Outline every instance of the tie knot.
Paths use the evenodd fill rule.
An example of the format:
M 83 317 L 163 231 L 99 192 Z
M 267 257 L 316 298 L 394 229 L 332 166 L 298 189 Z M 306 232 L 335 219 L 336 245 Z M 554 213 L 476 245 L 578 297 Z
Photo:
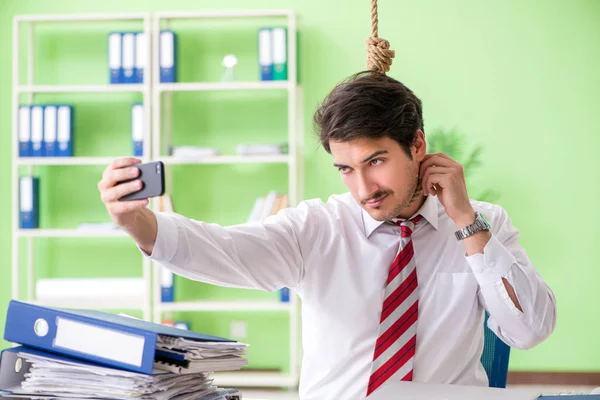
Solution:
M 399 221 L 395 222 L 396 225 L 401 227 L 401 236 L 402 238 L 406 238 L 411 236 L 413 231 L 417 224 L 422 218 L 421 214 L 417 216 L 410 220 L 403 221 L 401 222 Z

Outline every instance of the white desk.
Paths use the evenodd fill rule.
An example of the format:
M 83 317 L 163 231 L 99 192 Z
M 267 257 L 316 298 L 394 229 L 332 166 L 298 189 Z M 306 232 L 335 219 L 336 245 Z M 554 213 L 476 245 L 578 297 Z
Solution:
M 483 399 L 488 400 L 536 400 L 541 394 L 538 389 L 504 389 L 474 386 L 455 385 L 445 384 L 424 384 L 409 382 L 390 382 L 371 394 L 368 400 L 479 400 Z

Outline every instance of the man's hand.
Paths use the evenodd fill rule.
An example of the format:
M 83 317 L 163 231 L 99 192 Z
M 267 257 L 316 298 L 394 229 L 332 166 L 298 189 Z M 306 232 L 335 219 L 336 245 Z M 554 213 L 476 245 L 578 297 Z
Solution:
M 420 166 L 419 178 L 421 179 L 424 195 L 437 195 L 447 214 L 455 223 L 460 230 L 475 221 L 475 213 L 470 203 L 466 187 L 463 166 L 443 153 L 433 153 L 425 156 Z
M 105 206 L 113 222 L 118 226 L 122 228 L 127 229 L 132 227 L 140 210 L 146 207 L 149 203 L 148 199 L 129 201 L 119 201 L 118 199 L 125 195 L 136 191 L 141 188 L 141 181 L 137 180 L 117 185 L 118 182 L 137 177 L 140 170 L 132 166 L 141 163 L 141 160 L 133 157 L 125 157 L 117 159 L 107 167 L 103 174 L 102 178 L 98 184 L 98 188 L 101 194 L 101 199 Z

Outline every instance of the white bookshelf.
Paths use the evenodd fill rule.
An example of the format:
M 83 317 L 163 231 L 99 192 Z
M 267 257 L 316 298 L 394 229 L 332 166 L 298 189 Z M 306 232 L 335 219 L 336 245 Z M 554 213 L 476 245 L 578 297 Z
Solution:
M 290 156 L 286 155 L 274 155 L 252 156 L 224 155 L 222 156 L 209 156 L 196 159 L 169 157 L 162 157 L 161 159 L 165 165 L 186 164 L 242 164 L 246 163 L 265 164 L 277 164 L 282 163 L 286 164 L 290 162 Z
M 20 94 L 51 93 L 128 93 L 143 92 L 149 90 L 148 85 L 138 84 L 108 84 L 106 85 L 33 85 L 19 86 L 16 91 Z
M 34 242 L 46 240 L 50 238 L 67 238 L 87 240 L 91 238 L 127 238 L 123 231 L 96 229 L 57 229 L 49 227 L 42 229 L 20 229 L 19 218 L 19 175 L 37 175 L 39 168 L 50 166 L 66 166 L 80 168 L 88 166 L 106 166 L 118 157 L 26 157 L 20 158 L 18 150 L 18 108 L 20 104 L 36 104 L 37 94 L 116 93 L 140 93 L 146 110 L 144 133 L 144 154 L 150 155 L 151 132 L 150 128 L 151 92 L 151 79 L 147 78 L 143 84 L 102 84 L 62 85 L 40 84 L 34 80 L 36 73 L 34 67 L 45 68 L 36 63 L 35 39 L 36 28 L 40 26 L 76 23 L 84 23 L 90 28 L 97 27 L 97 35 L 108 35 L 109 31 L 101 23 L 110 22 L 136 22 L 143 26 L 143 30 L 149 37 L 151 33 L 151 13 L 125 14 L 21 15 L 13 18 L 13 69 L 12 106 L 13 112 L 12 135 L 12 225 L 12 298 L 37 303 L 34 261 L 36 256 Z M 151 320 L 152 314 L 151 275 L 151 263 L 140 255 L 140 270 L 138 278 L 144 282 L 145 293 L 131 298 L 123 297 L 99 299 L 82 296 L 69 296 L 42 303 L 51 306 L 116 310 L 140 310 L 144 319 Z M 150 77 L 150 56 L 151 44 L 148 40 L 147 49 L 148 58 L 144 75 Z M 85 140 L 85 136 L 79 132 L 73 131 L 78 140 Z M 23 294 L 22 285 L 26 288 Z M 108 80 L 108 65 L 106 75 Z
M 279 164 L 288 171 L 288 193 L 290 206 L 294 206 L 303 199 L 302 126 L 302 91 L 297 82 L 296 59 L 296 16 L 294 10 L 240 10 L 242 11 L 174 12 L 154 13 L 153 24 L 153 98 L 152 127 L 153 159 L 160 159 L 167 165 L 194 164 Z M 232 19 L 272 18 L 276 19 L 275 25 L 287 27 L 288 37 L 287 47 L 288 81 L 254 81 L 208 82 L 160 83 L 158 74 L 159 32 L 165 26 L 169 26 L 179 20 L 192 20 L 200 26 L 205 20 L 223 19 L 223 26 Z M 160 151 L 171 143 L 172 94 L 178 92 L 223 92 L 225 91 L 280 91 L 287 95 L 287 118 L 288 124 L 285 139 L 288 143 L 288 154 L 279 155 L 243 156 L 235 155 L 224 155 L 205 157 L 194 159 L 166 157 Z M 161 302 L 161 291 L 159 279 L 160 268 L 157 264 L 154 269 L 154 322 L 161 321 L 164 314 L 181 311 L 210 313 L 247 312 L 245 313 L 275 312 L 287 314 L 289 322 L 289 360 L 288 373 L 274 371 L 265 372 L 248 369 L 237 372 L 215 374 L 217 384 L 224 386 L 243 387 L 260 387 L 268 386 L 293 388 L 297 386 L 299 378 L 300 350 L 299 339 L 299 300 L 292 291 L 289 302 L 252 300 L 224 301 L 183 301 L 168 303 Z M 173 193 L 168 182 L 166 191 L 176 197 L 179 189 Z M 153 206 L 158 210 L 158 203 L 153 201 Z
M 53 166 L 84 168 L 91 166 L 106 166 L 122 155 L 107 156 L 37 157 L 20 158 L 18 150 L 18 105 L 23 104 L 35 104 L 39 94 L 90 94 L 133 93 L 142 95 L 145 113 L 144 120 L 144 162 L 161 159 L 167 166 L 187 164 L 226 165 L 249 164 L 279 164 L 288 171 L 288 195 L 290 207 L 303 200 L 302 125 L 302 91 L 297 82 L 296 59 L 296 16 L 294 10 L 245 10 L 145 13 L 50 15 L 20 15 L 13 19 L 13 104 L 12 143 L 12 298 L 50 306 L 112 310 L 141 310 L 144 319 L 161 322 L 164 313 L 183 311 L 188 312 L 270 312 L 285 313 L 289 318 L 289 373 L 251 370 L 216 374 L 216 382 L 222 386 L 245 387 L 296 387 L 298 383 L 300 358 L 299 323 L 300 304 L 297 296 L 290 292 L 290 302 L 252 300 L 248 301 L 189 301 L 162 303 L 160 298 L 159 267 L 140 255 L 141 278 L 144 282 L 145 293 L 142 297 L 101 300 L 83 295 L 56 298 L 41 303 L 36 297 L 34 276 L 35 242 L 55 238 L 86 240 L 97 238 L 129 238 L 123 231 L 96 229 L 62 229 L 47 227 L 40 229 L 19 229 L 19 175 L 36 175 L 40 168 L 50 168 L 46 172 L 51 174 Z M 288 81 L 255 81 L 159 83 L 158 38 L 162 22 L 181 19 L 201 21 L 209 19 L 245 19 L 250 18 L 278 18 L 277 25 L 286 25 L 288 30 Z M 171 118 L 171 94 L 178 92 L 222 92 L 227 91 L 277 91 L 285 93 L 287 100 L 287 132 L 282 132 L 288 142 L 288 154 L 256 156 L 224 155 L 190 159 L 165 156 L 160 153 L 162 139 L 169 141 L 171 137 L 170 124 L 166 124 L 166 131 L 161 131 L 163 108 L 165 122 Z M 144 84 L 94 84 L 62 85 L 40 84 L 34 81 L 36 61 L 34 47 L 36 27 L 45 24 L 62 24 L 88 22 L 90 27 L 97 22 L 113 22 L 134 21 L 142 22 L 144 31 L 149 39 Z M 85 136 L 75 131 L 76 140 L 85 140 Z M 155 198 L 150 205 L 154 210 L 159 208 Z M 108 34 L 108 30 L 98 27 L 98 34 Z

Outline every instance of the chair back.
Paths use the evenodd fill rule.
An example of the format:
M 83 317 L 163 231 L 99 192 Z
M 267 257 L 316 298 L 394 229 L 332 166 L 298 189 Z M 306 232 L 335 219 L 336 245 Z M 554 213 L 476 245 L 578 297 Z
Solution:
M 490 387 L 502 388 L 506 387 L 510 350 L 510 347 L 494 334 L 494 332 L 488 328 L 487 323 L 489 316 L 486 310 L 484 322 L 484 346 L 481 358 L 482 363 L 488 376 Z

